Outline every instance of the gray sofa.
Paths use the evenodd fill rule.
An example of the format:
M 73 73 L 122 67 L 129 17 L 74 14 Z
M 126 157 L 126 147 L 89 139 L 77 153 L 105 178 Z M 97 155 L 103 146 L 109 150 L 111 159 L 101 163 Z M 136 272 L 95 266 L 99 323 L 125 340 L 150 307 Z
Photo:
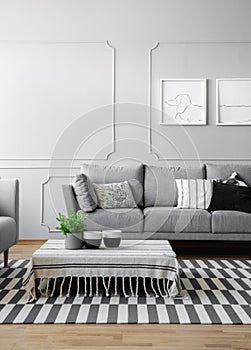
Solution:
M 4 252 L 4 266 L 6 267 L 8 264 L 8 258 L 9 248 L 18 242 L 19 234 L 19 184 L 18 180 L 14 179 L 0 179 L 0 252 Z
M 122 209 L 98 209 L 90 213 L 87 222 L 87 230 L 100 230 L 112 228 L 122 229 L 124 238 L 133 239 L 154 239 L 214 241 L 251 241 L 251 214 L 237 211 L 216 211 L 210 214 L 207 210 L 197 209 L 177 209 L 177 190 L 175 180 L 179 178 L 198 179 L 206 178 L 211 179 L 227 179 L 235 170 L 246 183 L 251 187 L 251 165 L 226 164 L 222 165 L 214 164 L 208 164 L 186 168 L 182 167 L 169 167 L 138 164 L 127 166 L 112 167 L 100 165 L 84 164 L 81 171 L 87 175 L 90 182 L 101 183 L 121 182 L 126 180 L 137 179 L 142 186 L 143 192 L 142 200 L 138 204 L 138 208 Z M 76 212 L 80 209 L 77 203 L 73 187 L 69 185 L 63 185 L 63 192 L 67 211 L 70 207 Z

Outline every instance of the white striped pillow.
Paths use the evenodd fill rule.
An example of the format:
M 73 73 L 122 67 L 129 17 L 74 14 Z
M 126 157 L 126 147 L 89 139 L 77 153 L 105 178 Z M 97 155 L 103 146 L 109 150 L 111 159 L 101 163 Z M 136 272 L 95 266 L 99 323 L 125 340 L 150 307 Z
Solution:
M 201 209 L 206 209 L 209 207 L 211 200 L 213 189 L 213 180 L 197 179 L 176 179 L 176 183 L 178 190 L 178 203 L 177 208 Z

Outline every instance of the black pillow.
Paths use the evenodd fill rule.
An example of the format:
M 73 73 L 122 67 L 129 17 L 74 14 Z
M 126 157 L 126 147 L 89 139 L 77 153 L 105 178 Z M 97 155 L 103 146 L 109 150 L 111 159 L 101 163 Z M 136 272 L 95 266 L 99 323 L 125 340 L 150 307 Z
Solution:
M 251 213 L 251 187 L 245 187 L 233 185 L 225 184 L 214 181 L 213 184 L 213 193 L 210 204 L 208 208 L 208 212 L 219 210 L 226 210 L 241 211 Z

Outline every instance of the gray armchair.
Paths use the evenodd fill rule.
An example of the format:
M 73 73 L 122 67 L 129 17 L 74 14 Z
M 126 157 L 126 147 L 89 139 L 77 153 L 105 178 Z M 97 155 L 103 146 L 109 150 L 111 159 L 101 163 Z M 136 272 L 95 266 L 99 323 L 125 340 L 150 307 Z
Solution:
M 0 179 L 0 252 L 4 252 L 4 266 L 7 267 L 8 261 L 9 248 L 18 242 L 19 234 L 19 183 L 17 179 Z

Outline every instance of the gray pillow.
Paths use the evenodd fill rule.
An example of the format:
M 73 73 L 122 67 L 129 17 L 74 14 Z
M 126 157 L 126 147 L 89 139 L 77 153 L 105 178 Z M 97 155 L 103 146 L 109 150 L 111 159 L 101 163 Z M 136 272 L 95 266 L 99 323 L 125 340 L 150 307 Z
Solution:
M 73 186 L 77 201 L 81 209 L 86 212 L 91 212 L 95 210 L 97 206 L 97 205 L 92 196 L 90 193 L 89 188 L 90 184 L 88 182 L 87 176 L 84 174 L 80 174 L 76 175 L 73 182 Z
M 128 182 L 125 181 L 120 183 L 98 184 L 93 183 L 96 194 L 98 200 L 98 204 L 101 208 L 105 209 L 122 208 L 133 208 L 137 207 L 136 203 L 133 196 L 132 191 Z

